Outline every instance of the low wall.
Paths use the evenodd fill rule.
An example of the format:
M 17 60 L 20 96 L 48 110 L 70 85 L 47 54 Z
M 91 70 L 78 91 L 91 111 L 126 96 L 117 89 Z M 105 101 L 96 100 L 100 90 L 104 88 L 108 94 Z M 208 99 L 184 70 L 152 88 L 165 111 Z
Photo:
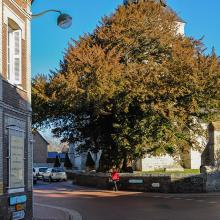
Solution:
M 214 172 L 213 172 L 206 175 L 206 192 L 219 192 L 220 190 L 220 172 L 218 171 Z
M 121 173 L 120 178 L 119 189 L 124 190 L 138 191 L 147 192 L 175 193 L 196 193 L 216 191 L 220 191 L 220 174 L 212 174 L 212 176 L 209 174 L 190 175 L 188 174 L 153 174 L 140 175 L 134 174 L 125 174 Z M 74 173 L 68 172 L 68 178 L 73 180 L 74 183 L 78 185 L 85 186 L 94 187 L 102 189 L 112 189 L 112 184 L 109 180 L 109 174 L 99 173 L 88 174 L 84 173 Z

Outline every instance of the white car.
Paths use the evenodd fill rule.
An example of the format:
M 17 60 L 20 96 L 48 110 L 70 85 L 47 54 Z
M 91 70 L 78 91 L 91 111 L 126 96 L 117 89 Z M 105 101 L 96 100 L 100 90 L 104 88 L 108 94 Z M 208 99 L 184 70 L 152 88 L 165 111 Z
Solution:
M 47 171 L 48 167 L 35 167 L 34 170 L 35 168 L 37 178 L 40 179 L 44 178 L 43 177 L 43 174 Z
M 57 181 L 65 181 L 67 180 L 67 176 L 65 171 L 61 168 L 48 168 L 46 172 L 43 175 L 43 181 L 50 181 L 48 182 Z

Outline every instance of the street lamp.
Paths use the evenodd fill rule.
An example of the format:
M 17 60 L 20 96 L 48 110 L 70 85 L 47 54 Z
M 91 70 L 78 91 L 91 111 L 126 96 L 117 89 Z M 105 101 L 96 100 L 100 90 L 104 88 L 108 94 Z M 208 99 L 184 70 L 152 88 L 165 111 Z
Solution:
M 59 10 L 55 10 L 51 9 L 52 10 L 46 10 L 40 13 L 36 14 L 32 14 L 32 16 L 30 17 L 34 18 L 39 17 L 49 12 L 55 12 L 60 14 L 57 19 L 57 24 L 60 28 L 65 29 L 69 28 L 72 24 L 72 17 L 69 15 L 65 13 L 63 13 Z M 31 5 L 33 4 L 35 0 L 31 0 Z
M 51 9 L 52 10 L 46 10 L 42 12 L 37 14 L 33 14 L 32 17 L 32 18 L 36 18 L 42 16 L 47 13 L 51 12 L 55 12 L 60 14 L 57 19 L 57 24 L 60 28 L 65 29 L 69 28 L 72 24 L 72 17 L 69 15 L 65 13 L 63 13 L 59 10 L 55 10 Z

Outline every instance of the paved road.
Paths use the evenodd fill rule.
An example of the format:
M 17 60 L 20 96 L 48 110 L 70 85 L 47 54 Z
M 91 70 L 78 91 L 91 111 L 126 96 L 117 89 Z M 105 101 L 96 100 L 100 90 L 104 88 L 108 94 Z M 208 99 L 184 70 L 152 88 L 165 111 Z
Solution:
M 83 220 L 220 220 L 220 193 L 212 194 L 159 194 L 147 193 L 125 192 L 104 191 L 87 188 L 79 187 L 71 184 L 71 182 L 57 183 L 43 183 L 39 182 L 35 187 L 35 192 L 34 194 L 35 202 L 50 205 L 57 206 L 69 209 L 74 209 L 82 214 Z

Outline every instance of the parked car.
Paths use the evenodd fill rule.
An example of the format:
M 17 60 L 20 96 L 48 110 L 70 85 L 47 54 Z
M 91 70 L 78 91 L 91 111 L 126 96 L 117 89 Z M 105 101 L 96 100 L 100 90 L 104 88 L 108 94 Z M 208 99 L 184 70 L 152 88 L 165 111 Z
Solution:
M 48 168 L 46 172 L 43 175 L 43 181 L 50 181 L 48 182 L 57 181 L 65 181 L 67 180 L 67 176 L 65 171 L 61 168 Z
M 37 179 L 42 179 L 43 178 L 43 174 L 47 171 L 48 167 L 35 167 Z
M 37 182 L 37 175 L 36 170 L 37 169 L 33 168 L 33 184 L 36 184 Z

